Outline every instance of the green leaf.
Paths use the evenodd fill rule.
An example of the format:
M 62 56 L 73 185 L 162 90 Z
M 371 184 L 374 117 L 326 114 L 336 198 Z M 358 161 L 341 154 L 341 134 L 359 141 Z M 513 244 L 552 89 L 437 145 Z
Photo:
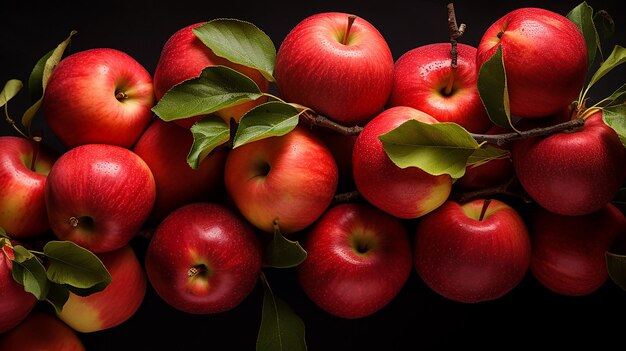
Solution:
M 603 35 L 603 40 L 607 40 L 614 36 L 615 30 L 615 23 L 612 17 L 605 10 L 601 10 L 596 12 L 593 19 L 597 31 L 601 27 Z
M 624 290 L 626 290 L 626 256 L 624 255 L 615 254 L 610 252 L 606 252 L 606 261 L 607 265 L 608 273 L 610 277 L 613 281 L 615 283 Z
M 505 66 L 502 53 L 502 47 L 499 45 L 493 56 L 480 67 L 477 85 L 480 97 L 482 102 L 485 107 L 491 121 L 495 124 L 501 127 L 511 129 L 515 129 L 512 124 L 511 120 L 509 99 Z
M 582 2 L 567 14 L 567 18 L 575 24 L 581 31 L 584 37 L 587 49 L 588 59 L 588 66 L 590 67 L 594 62 L 597 51 L 601 50 L 599 38 L 594 21 L 593 10 L 586 2 Z
M 52 55 L 55 50 L 56 49 L 52 49 L 37 61 L 37 62 L 30 74 L 28 82 L 28 87 L 30 98 L 35 101 L 39 99 L 43 94 L 43 77 L 45 65 L 47 61 Z
M 305 337 L 305 327 L 303 322 L 286 303 L 273 293 L 263 273 L 261 279 L 264 285 L 264 292 L 262 312 L 262 317 L 256 344 L 256 351 L 306 351 L 307 347 Z
M 307 253 L 302 247 L 298 241 L 291 241 L 283 236 L 277 224 L 274 224 L 274 236 L 273 238 L 264 251 L 264 262 L 268 265 L 275 268 L 287 268 L 296 267 L 306 259 Z
M 587 90 L 599 80 L 613 69 L 626 61 L 626 49 L 616 44 L 612 52 L 606 60 L 602 63 L 598 69 L 594 74 L 591 79 L 588 85 Z
M 454 178 L 460 178 L 464 174 L 468 160 L 475 152 L 479 145 L 467 131 L 458 124 L 449 122 L 429 124 L 416 120 L 409 120 L 379 137 L 387 154 L 395 165 L 401 168 L 417 167 L 432 175 L 438 175 L 447 174 Z
M 248 101 L 257 99 L 263 95 L 256 83 L 245 75 L 225 66 L 209 66 L 203 70 L 199 77 L 182 82 L 169 89 L 151 110 L 164 121 L 169 121 L 207 114 Z
M 470 157 L 468 158 L 467 165 L 480 165 L 493 160 L 509 157 L 510 152 L 504 149 L 499 148 L 487 143 L 484 143 L 480 145 L 480 147 L 476 148 Z
M 207 116 L 194 124 L 190 129 L 193 135 L 193 143 L 190 152 L 187 157 L 187 162 L 192 169 L 197 169 L 205 158 L 217 147 L 227 142 L 230 138 L 230 127 L 220 118 L 216 116 Z
M 17 95 L 17 93 L 23 88 L 23 83 L 19 80 L 15 79 L 11 79 L 5 83 L 5 85 L 0 93 L 0 107 L 4 106 L 10 100 Z
M 299 111 L 294 107 L 287 103 L 276 101 L 271 101 L 257 106 L 244 114 L 240 120 L 233 142 L 233 149 L 251 142 L 274 136 L 281 136 L 287 134 L 297 126 L 300 114 L 305 110 Z
M 603 119 L 604 123 L 613 129 L 618 135 L 623 145 L 626 147 L 626 104 L 617 105 L 608 107 L 603 109 Z
M 218 56 L 222 57 L 232 62 L 253 68 L 259 71 L 270 82 L 274 81 L 273 72 L 276 59 L 276 49 L 270 37 L 252 23 L 236 19 L 215 19 L 193 29 L 194 34 L 208 47 Z
M 44 247 L 43 251 L 48 260 L 49 265 L 47 271 L 47 275 L 49 280 L 56 283 L 68 285 L 72 287 L 86 289 L 99 285 L 106 281 L 107 285 L 111 280 L 111 276 L 102 262 L 96 255 L 70 241 L 50 241 Z
M 22 246 L 18 245 L 13 247 L 14 255 L 12 274 L 14 280 L 24 286 L 24 290 L 34 295 L 39 300 L 44 300 L 49 288 L 45 269 L 41 261 L 35 256 Z
M 7 234 L 5 229 L 1 227 L 0 228 L 0 237 L 4 238 L 9 239 L 9 236 Z
M 63 307 L 69 298 L 69 292 L 68 288 L 64 285 L 51 282 L 49 282 L 49 287 L 47 295 L 46 294 L 45 300 L 52 305 L 55 309 L 56 313 L 61 313 L 63 308 Z
M 611 94 L 610 96 L 603 100 L 607 103 L 607 106 L 611 106 L 618 105 L 626 103 L 626 83 L 625 83 Z

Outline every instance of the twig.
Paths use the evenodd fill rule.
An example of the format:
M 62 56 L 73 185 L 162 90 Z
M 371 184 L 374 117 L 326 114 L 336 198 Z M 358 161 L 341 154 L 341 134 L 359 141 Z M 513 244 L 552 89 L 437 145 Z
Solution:
M 313 126 L 318 126 L 330 129 L 341 134 L 346 135 L 358 135 L 363 128 L 357 125 L 350 127 L 344 126 L 338 123 L 333 121 L 326 117 L 310 110 L 305 110 L 301 115 L 302 119 L 310 125 Z
M 575 129 L 584 126 L 585 120 L 581 118 L 577 118 L 572 120 L 547 127 L 530 129 L 525 131 L 514 132 L 499 134 L 478 134 L 470 133 L 473 138 L 478 142 L 486 142 L 500 146 L 512 141 L 522 139 L 539 136 L 544 136 L 563 131 Z

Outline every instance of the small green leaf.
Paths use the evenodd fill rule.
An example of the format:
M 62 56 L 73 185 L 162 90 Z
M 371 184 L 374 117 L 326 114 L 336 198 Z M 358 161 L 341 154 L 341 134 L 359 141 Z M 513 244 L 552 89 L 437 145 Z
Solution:
M 620 255 L 609 252 L 606 252 L 606 261 L 607 265 L 608 273 L 610 277 L 613 281 L 615 283 L 624 290 L 626 290 L 626 255 Z
M 287 134 L 297 126 L 300 114 L 305 111 L 299 111 L 294 107 L 287 103 L 276 101 L 272 101 L 257 106 L 244 114 L 240 120 L 233 142 L 233 148 L 255 141 L 274 136 L 281 136 Z
M 34 101 L 38 100 L 43 94 L 43 76 L 45 65 L 47 61 L 51 56 L 56 49 L 52 49 L 42 57 L 38 60 L 31 73 L 29 77 L 28 83 L 29 97 Z
M 69 298 L 69 292 L 68 288 L 64 285 L 51 282 L 49 282 L 49 287 L 47 295 L 46 294 L 45 300 L 52 305 L 55 309 L 56 313 L 61 313 L 63 308 L 63 307 Z
M 225 66 L 209 66 L 203 70 L 199 77 L 182 82 L 169 89 L 151 110 L 164 121 L 169 121 L 212 113 L 224 108 L 232 106 L 261 97 L 262 93 L 256 83 L 245 75 Z
M 197 169 L 205 158 L 217 147 L 227 142 L 230 138 L 230 127 L 220 118 L 216 116 L 207 116 L 194 124 L 190 129 L 193 135 L 193 143 L 190 152 L 187 157 L 187 162 L 192 169 Z
M 286 303 L 273 293 L 263 273 L 261 279 L 264 285 L 264 293 L 262 309 L 262 316 L 256 344 L 256 351 L 306 351 L 307 347 L 305 337 L 305 327 L 303 321 Z
M 477 85 L 481 100 L 487 111 L 490 120 L 495 124 L 501 127 L 509 129 L 515 129 L 512 124 L 511 120 L 509 99 L 506 74 L 502 51 L 500 44 L 493 56 L 480 67 Z
M 417 167 L 432 175 L 438 175 L 447 174 L 454 178 L 460 178 L 464 174 L 468 160 L 475 152 L 479 145 L 473 137 L 464 128 L 457 124 L 448 122 L 430 124 L 415 120 L 408 120 L 389 132 L 379 136 L 385 150 L 390 159 L 400 168 Z
M 12 274 L 14 280 L 24 286 L 24 290 L 34 295 L 39 300 L 44 300 L 44 299 L 48 292 L 49 286 L 45 268 L 40 260 L 26 249 L 22 246 L 18 245 L 13 247 L 14 255 Z
M 283 236 L 277 224 L 274 224 L 274 236 L 271 242 L 269 243 L 264 252 L 264 262 L 268 265 L 275 268 L 287 268 L 296 267 L 306 259 L 307 253 L 302 247 L 298 241 L 291 241 Z
M 607 102 L 607 106 L 611 106 L 618 105 L 626 103 L 626 83 L 625 83 L 611 94 L 610 96 L 603 100 L 606 104 Z
M 269 82 L 274 81 L 273 74 L 274 66 L 276 59 L 276 49 L 270 37 L 252 23 L 236 19 L 215 19 L 193 29 L 194 34 L 208 47 L 218 56 L 222 57 L 232 62 L 253 68 L 259 71 Z
M 626 49 L 616 44 L 612 52 L 609 56 L 600 66 L 594 74 L 591 79 L 588 85 L 587 90 L 599 80 L 613 69 L 626 61 Z
M 6 232 L 4 228 L 0 227 L 0 237 L 7 238 L 5 239 L 10 239 Z
M 17 95 L 17 93 L 23 88 L 23 83 L 19 80 L 15 79 L 11 79 L 5 83 L 5 85 L 0 93 L 0 107 L 4 106 L 10 100 Z
M 582 2 L 567 14 L 567 18 L 575 24 L 581 31 L 584 37 L 587 49 L 589 67 L 593 64 L 597 51 L 601 51 L 600 42 L 594 21 L 593 10 L 586 2 Z
M 608 107 L 603 109 L 603 119 L 604 123 L 610 127 L 616 132 L 620 139 L 623 145 L 626 147 L 626 104 L 622 104 Z
M 509 157 L 510 153 L 509 151 L 502 149 L 486 143 L 480 145 L 480 147 L 476 148 L 470 157 L 468 158 L 467 165 L 480 165 L 493 160 Z
M 56 283 L 68 285 L 72 287 L 85 289 L 91 288 L 104 282 L 108 284 L 111 280 L 111 276 L 102 262 L 96 255 L 70 241 L 50 241 L 44 247 L 43 251 L 48 260 L 49 265 L 47 271 L 47 275 L 49 280 Z

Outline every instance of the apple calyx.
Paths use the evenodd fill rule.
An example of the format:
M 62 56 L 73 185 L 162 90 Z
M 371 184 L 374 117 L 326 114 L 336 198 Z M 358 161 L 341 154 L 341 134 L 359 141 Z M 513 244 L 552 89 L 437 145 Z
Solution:
M 198 276 L 202 277 L 206 277 L 210 275 L 211 273 L 210 269 L 204 264 L 199 264 L 190 268 L 189 269 L 187 273 L 188 278 L 192 278 Z
M 349 37 L 352 26 L 357 16 L 355 15 L 349 15 L 348 18 L 348 22 L 347 26 L 342 42 L 343 45 L 348 45 Z
M 81 227 L 85 228 L 89 228 L 93 226 L 93 220 L 92 218 L 88 216 L 76 217 L 73 216 L 68 219 L 70 225 L 74 228 Z

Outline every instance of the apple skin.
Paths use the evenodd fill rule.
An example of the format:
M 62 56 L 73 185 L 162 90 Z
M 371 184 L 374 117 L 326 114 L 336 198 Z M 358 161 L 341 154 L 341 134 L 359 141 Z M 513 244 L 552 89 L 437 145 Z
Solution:
M 485 199 L 478 199 L 462 204 L 453 201 L 449 201 L 421 219 L 417 226 L 414 248 L 414 262 L 415 268 L 422 280 L 435 292 L 448 299 L 465 303 L 476 303 L 500 298 L 518 285 L 528 270 L 531 254 L 531 246 L 527 227 L 523 219 L 515 209 L 500 201 L 493 199 L 489 204 L 481 221 L 480 216 Z
M 233 69 L 247 76 L 255 82 L 262 92 L 267 92 L 269 88 L 269 83 L 259 71 L 230 61 L 216 55 L 193 33 L 193 29 L 206 23 L 198 22 L 179 29 L 168 38 L 161 51 L 153 77 L 156 98 L 160 100 L 165 93 L 175 85 L 192 78 L 198 77 L 205 67 L 222 65 Z M 254 107 L 266 101 L 266 96 L 261 98 L 217 111 L 214 114 L 219 116 L 228 123 L 232 116 L 237 123 L 242 115 Z M 189 128 L 204 116 L 196 116 L 177 120 L 173 121 L 182 127 Z
M 154 178 L 147 164 L 131 150 L 114 145 L 102 144 L 86 144 L 69 150 L 59 157 L 49 173 L 45 189 L 45 198 L 50 227 L 58 239 L 71 241 L 95 253 L 110 251 L 123 247 L 135 236 L 148 217 L 155 201 L 156 191 Z
M 236 206 L 245 218 L 256 227 L 266 232 L 274 232 L 274 219 L 278 219 L 282 234 L 288 234 L 304 229 L 320 217 L 330 204 L 335 194 L 338 182 L 338 168 L 332 154 L 324 143 L 311 132 L 302 127 L 298 127 L 283 136 L 272 137 L 256 141 L 231 150 L 226 161 L 224 177 L 227 191 Z
M 190 131 L 170 122 L 155 118 L 134 146 L 132 150 L 145 161 L 154 176 L 156 188 L 156 197 L 154 206 L 149 219 L 152 223 L 158 223 L 173 210 L 186 204 L 211 199 L 220 195 L 223 189 L 223 173 L 227 152 L 226 148 L 217 149 L 213 153 L 203 160 L 197 169 L 192 169 L 187 162 L 186 159 L 193 142 L 193 137 Z
M 0 225 L 13 239 L 21 239 L 32 238 L 44 234 L 49 228 L 44 197 L 45 182 L 48 174 L 57 157 L 56 153 L 42 145 L 35 146 L 34 142 L 21 137 L 7 136 L 0 136 Z M 36 156 L 36 161 L 31 169 L 32 158 Z
M 102 291 L 83 297 L 71 293 L 61 312 L 56 315 L 74 330 L 83 333 L 97 332 L 118 326 L 130 319 L 140 307 L 145 296 L 147 285 L 147 278 L 143 268 L 132 246 L 127 245 L 116 250 L 98 254 L 98 256 L 111 275 L 112 279 L 108 286 Z
M 37 311 L 32 313 L 20 324 L 15 328 L 9 332 L 0 336 L 0 350 L 27 350 L 50 351 L 85 351 L 85 347 L 76 333 L 64 323 L 54 316 L 42 311 Z
M 217 203 L 192 203 L 184 206 L 174 211 L 159 224 L 150 242 L 146 253 L 145 262 L 146 271 L 150 282 L 160 297 L 173 308 L 187 313 L 198 314 L 210 314 L 228 311 L 239 305 L 252 291 L 261 274 L 262 260 L 262 251 L 260 242 L 251 226 L 236 213 Z
M 58 139 L 68 148 L 91 143 L 101 143 L 117 145 L 123 147 L 132 147 L 149 123 L 153 114 L 151 109 L 155 101 L 152 78 L 149 72 L 131 56 L 119 50 L 107 48 L 96 48 L 78 52 L 64 58 L 54 69 L 47 84 L 43 99 L 42 108 L 47 124 Z
M 12 275 L 14 253 L 11 245 L 18 245 L 16 241 L 7 246 L 6 239 L 0 238 L 0 334 L 8 331 L 14 328 L 24 320 L 31 312 L 35 306 L 38 300 L 30 293 L 25 291 L 23 286 L 16 282 Z
M 538 282 L 548 289 L 558 294 L 570 296 L 579 296 L 590 295 L 599 289 L 607 281 L 608 277 L 605 254 L 619 237 L 626 235 L 626 218 L 613 204 L 608 204 L 601 209 L 588 215 L 576 216 L 566 216 L 552 213 L 536 205 L 528 217 L 528 222 L 533 250 L 530 266 L 530 270 Z
M 405 53 L 397 60 L 395 64 L 393 85 L 387 107 L 400 106 L 409 106 L 424 112 L 434 117 L 440 122 L 453 122 L 458 124 L 473 133 L 481 133 L 488 129 L 492 124 L 482 103 L 477 87 L 478 71 L 476 67 L 476 47 L 464 44 L 457 44 L 458 57 L 456 71 L 451 68 L 451 43 L 434 43 L 417 47 Z M 450 93 L 445 91 L 449 83 L 452 82 Z
M 498 46 L 502 46 L 503 59 L 506 72 L 511 115 L 524 118 L 544 117 L 558 112 L 575 100 L 583 86 L 587 73 L 587 50 L 583 35 L 573 22 L 559 14 L 542 8 L 518 8 L 506 14 L 494 22 L 484 33 L 477 48 L 476 65 L 479 69 L 496 51 Z
M 433 176 L 416 167 L 402 169 L 395 165 L 388 157 L 378 136 L 390 131 L 410 119 L 415 119 L 425 123 L 438 123 L 436 119 L 425 113 L 410 107 L 402 106 L 396 106 L 383 111 L 366 125 L 358 136 L 353 149 L 353 175 L 357 190 L 371 204 L 396 217 L 407 219 L 420 217 L 436 208 L 445 202 L 449 195 L 452 187 L 452 178 L 448 175 Z
M 349 14 L 338 12 L 325 12 L 312 15 L 299 22 L 286 36 L 278 49 L 275 67 L 276 83 L 282 97 L 286 101 L 301 104 L 341 124 L 348 125 L 363 125 L 383 110 L 390 93 L 393 79 L 394 61 L 389 47 L 385 39 L 377 29 L 365 19 L 357 17 L 352 25 L 346 45 L 342 43 L 347 29 Z
M 574 131 L 557 133 L 544 137 L 536 137 L 515 141 L 512 146 L 512 158 L 515 172 L 525 191 L 541 206 L 552 212 L 565 215 L 582 215 L 594 212 L 605 206 L 616 194 L 623 182 L 623 176 L 626 163 L 626 153 L 615 131 L 603 123 L 601 111 L 587 118 L 583 127 Z
M 308 254 L 306 259 L 297 267 L 297 274 L 300 285 L 308 297 L 318 306 L 332 315 L 343 318 L 353 319 L 366 317 L 380 310 L 395 298 L 406 282 L 412 270 L 412 251 L 408 233 L 400 220 L 364 202 L 339 204 L 329 209 L 306 235 L 303 245 Z

